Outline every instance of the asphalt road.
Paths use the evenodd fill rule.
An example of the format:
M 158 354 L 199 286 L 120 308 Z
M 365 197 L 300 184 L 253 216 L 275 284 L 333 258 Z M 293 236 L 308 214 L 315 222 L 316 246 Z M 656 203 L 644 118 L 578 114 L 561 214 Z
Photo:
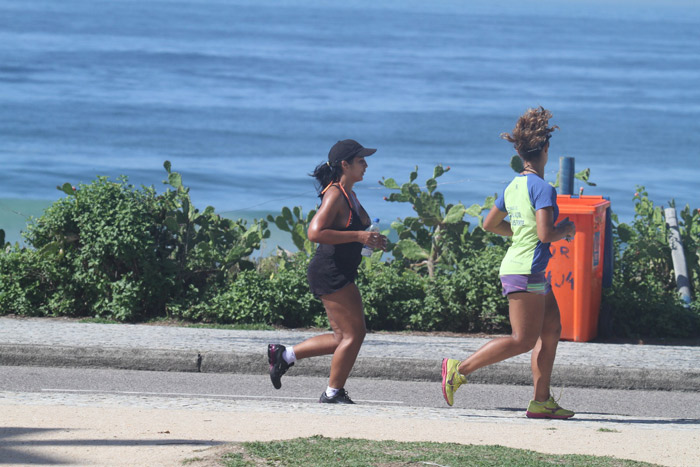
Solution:
M 282 389 L 274 390 L 267 376 L 208 373 L 192 373 L 6 366 L 0 368 L 0 390 L 17 394 L 42 393 L 68 397 L 81 394 L 99 395 L 104 398 L 126 396 L 188 398 L 199 401 L 222 400 L 260 401 L 260 403 L 307 402 L 316 401 L 326 386 L 327 379 L 319 377 L 284 376 Z M 568 388 L 555 388 L 552 393 L 558 398 L 561 392 L 561 405 L 577 412 L 577 419 L 602 414 L 632 417 L 661 417 L 688 421 L 693 424 L 700 424 L 700 392 L 639 391 Z M 351 378 L 346 387 L 354 401 L 361 405 L 450 409 L 443 400 L 439 383 Z M 531 396 L 532 388 L 525 386 L 471 384 L 460 388 L 455 398 L 456 408 L 523 412 Z

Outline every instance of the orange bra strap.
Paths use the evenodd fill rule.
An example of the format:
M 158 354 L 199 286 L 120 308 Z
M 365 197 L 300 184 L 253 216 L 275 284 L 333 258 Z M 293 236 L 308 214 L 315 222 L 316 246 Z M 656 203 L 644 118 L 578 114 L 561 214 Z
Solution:
M 346 192 L 340 183 L 331 183 L 320 193 L 323 194 L 332 186 L 337 185 L 343 193 L 347 200 L 350 208 L 350 211 L 347 223 L 345 227 L 349 227 L 351 223 L 352 217 L 353 205 L 351 200 L 348 196 Z

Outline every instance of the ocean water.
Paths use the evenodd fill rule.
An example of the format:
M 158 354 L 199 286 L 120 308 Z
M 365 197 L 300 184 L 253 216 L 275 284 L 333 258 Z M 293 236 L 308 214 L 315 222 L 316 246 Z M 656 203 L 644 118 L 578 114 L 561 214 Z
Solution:
M 524 1 L 485 2 L 393 0 L 340 2 L 333 1 L 139 0 L 0 0 L 0 224 L 11 241 L 19 240 L 25 222 L 61 196 L 56 185 L 90 183 L 97 175 L 127 175 L 132 183 L 163 187 L 165 159 L 181 172 L 197 207 L 211 205 L 228 217 L 258 218 L 287 206 L 315 207 L 317 200 L 310 173 L 338 139 L 352 138 L 378 150 L 356 192 L 371 216 L 381 218 L 384 225 L 411 212 L 408 206 L 383 201 L 388 192 L 376 182 L 383 177 L 406 181 L 412 168 L 419 166 L 418 182 L 427 179 L 437 163 L 452 167 L 438 186 L 449 202 L 480 203 L 489 195 L 500 193 L 514 174 L 508 164 L 514 150 L 498 134 L 511 130 L 519 114 L 539 104 L 551 110 L 560 129 L 552 138 L 546 180 L 555 181 L 560 156 L 575 157 L 577 171 L 589 167 L 595 187 L 585 186 L 584 194 L 606 195 L 622 221 L 632 220 L 635 186 L 644 185 L 657 205 L 672 200 L 698 208 L 700 148 L 700 5 L 695 1 Z

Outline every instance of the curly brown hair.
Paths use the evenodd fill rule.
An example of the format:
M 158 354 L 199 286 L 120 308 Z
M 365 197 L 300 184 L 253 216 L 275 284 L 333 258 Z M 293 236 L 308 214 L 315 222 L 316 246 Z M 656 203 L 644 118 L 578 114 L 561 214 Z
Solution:
M 551 112 L 541 106 L 536 109 L 530 108 L 519 118 L 513 130 L 512 135 L 507 133 L 501 133 L 500 137 L 514 144 L 514 147 L 522 159 L 526 161 L 530 161 L 539 158 L 547 144 L 552 132 L 560 127 L 556 125 L 549 127 L 548 122 L 552 116 Z

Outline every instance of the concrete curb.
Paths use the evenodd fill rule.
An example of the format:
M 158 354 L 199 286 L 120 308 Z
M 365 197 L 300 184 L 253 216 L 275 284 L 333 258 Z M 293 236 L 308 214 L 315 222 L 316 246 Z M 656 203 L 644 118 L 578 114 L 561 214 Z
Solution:
M 127 369 L 136 370 L 247 374 L 267 374 L 268 363 L 265 355 L 257 353 L 205 352 L 197 351 L 125 348 L 85 347 L 0 344 L 0 365 Z M 700 391 L 700 371 L 647 369 L 593 366 L 555 365 L 552 382 L 556 386 L 591 388 L 684 391 Z M 351 377 L 378 378 L 403 381 L 440 381 L 441 362 L 437 360 L 359 357 L 353 369 Z M 475 372 L 468 378 L 471 383 L 496 384 L 531 385 L 532 381 L 529 364 L 515 363 L 499 363 Z M 331 357 L 318 357 L 298 362 L 287 374 L 297 376 L 328 376 Z
M 199 372 L 199 356 L 197 352 L 128 348 L 79 347 L 3 344 L 0 347 L 0 365 L 15 366 L 71 367 L 82 368 L 103 368 L 143 370 L 187 372 Z

